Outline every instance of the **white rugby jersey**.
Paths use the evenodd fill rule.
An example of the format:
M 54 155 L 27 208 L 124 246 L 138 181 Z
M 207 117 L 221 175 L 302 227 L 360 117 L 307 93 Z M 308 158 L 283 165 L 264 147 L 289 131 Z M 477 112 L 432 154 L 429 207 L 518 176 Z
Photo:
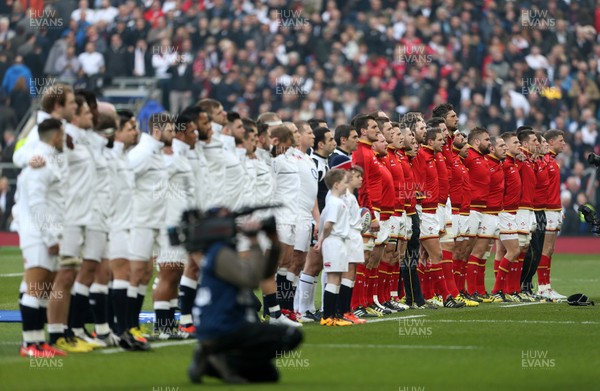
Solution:
M 38 130 L 38 125 L 46 119 L 52 118 L 50 114 L 40 110 L 36 115 L 36 124 L 31 130 L 27 137 L 25 143 L 19 148 L 14 151 L 13 156 L 13 163 L 17 166 L 21 168 L 26 167 L 30 159 L 34 155 L 33 152 L 34 150 L 40 142 Z
M 109 165 L 109 160 L 111 152 L 106 146 L 109 140 L 93 132 L 87 132 L 86 135 L 90 143 L 90 147 L 95 161 L 96 173 L 96 180 L 94 188 L 93 201 L 93 221 L 90 225 L 91 229 L 105 232 L 109 231 L 108 221 L 112 213 L 114 205 L 112 201 L 113 189 L 112 177 Z
M 66 134 L 71 137 L 73 145 L 73 149 L 65 148 L 64 152 L 69 168 L 69 174 L 67 179 L 65 213 L 65 224 L 69 226 L 91 226 L 94 221 L 93 203 L 96 197 L 96 161 L 92 153 L 88 132 L 72 124 L 68 123 L 65 127 Z
M 112 150 L 112 158 L 109 160 L 111 181 L 113 185 L 113 196 L 112 201 L 111 216 L 109 220 L 109 227 L 111 232 L 131 229 L 133 222 L 133 193 L 135 180 L 133 171 L 130 169 L 123 142 L 115 141 Z
M 271 167 L 271 160 L 267 163 L 264 159 L 258 158 L 254 160 L 254 166 L 256 171 L 255 194 L 256 203 L 259 204 L 264 205 L 272 203 L 274 182 L 274 176 Z
M 297 159 L 294 155 L 294 149 L 289 147 L 286 152 L 276 157 L 272 162 L 272 169 L 274 177 L 273 196 L 273 202 L 283 206 L 275 209 L 275 216 L 278 222 L 284 224 L 295 224 L 297 219 L 297 210 L 298 194 L 300 190 L 300 180 Z
M 265 203 L 265 200 L 261 200 L 257 198 L 256 188 L 257 184 L 257 170 L 256 165 L 257 159 L 252 159 L 246 156 L 246 149 L 240 149 L 240 154 L 243 150 L 243 154 L 240 158 L 247 174 L 248 181 L 244 195 L 245 197 L 245 206 L 254 206 L 260 204 Z
M 167 174 L 164 159 L 161 153 L 161 150 L 164 144 L 146 133 L 142 133 L 140 141 L 128 154 L 129 167 L 134 171 L 135 185 L 133 193 L 133 227 L 159 229 L 164 227 L 164 223 L 166 211 L 166 201 L 160 198 L 161 190 L 166 188 L 167 184 Z
M 298 171 L 300 180 L 300 186 L 297 203 L 298 214 L 308 218 L 312 218 L 312 211 L 317 196 L 318 188 L 318 176 L 316 167 L 309 155 L 296 148 L 293 148 L 293 155 L 297 160 Z
M 18 176 L 16 193 L 15 197 L 16 203 L 13 209 L 19 236 L 19 245 L 21 249 L 36 245 L 43 244 L 49 247 L 59 243 L 59 236 L 62 232 L 64 221 L 65 204 L 66 174 L 63 166 L 66 166 L 65 157 L 49 144 L 40 141 L 31 151 L 34 155 L 41 155 L 45 161 L 45 165 L 39 168 L 25 167 Z
M 177 226 L 180 224 L 182 215 L 184 211 L 195 207 L 196 202 L 195 195 L 195 179 L 192 167 L 187 157 L 191 149 L 189 145 L 179 140 L 174 138 L 172 142 L 173 155 L 163 155 L 168 176 L 168 182 L 167 186 L 164 190 L 164 195 L 162 199 L 166 200 L 166 217 L 165 221 L 166 227 Z
M 350 225 L 348 209 L 344 201 L 339 197 L 331 195 L 327 198 L 327 202 L 321 214 L 321 220 L 320 218 L 321 227 L 323 227 L 326 222 L 333 222 L 334 224 L 330 235 L 339 237 L 345 239 L 349 237 L 350 231 Z
M 190 149 L 187 156 L 193 172 L 195 180 L 195 193 L 196 207 L 203 211 L 206 210 L 206 206 L 209 193 L 209 188 L 210 184 L 208 180 L 209 179 L 207 162 L 203 150 L 204 142 L 197 142 L 194 149 Z
M 347 207 L 349 218 L 349 224 L 350 228 L 355 230 L 362 231 L 361 214 L 361 209 L 356 198 L 354 194 L 349 191 L 348 190 L 342 198 Z
M 208 196 L 206 202 L 206 210 L 215 207 L 222 207 L 226 205 L 227 198 L 225 192 L 225 177 L 226 173 L 225 154 L 221 140 L 216 137 L 212 137 L 210 143 L 205 143 L 203 147 L 204 155 L 206 159 L 208 170 L 208 182 L 210 185 L 208 189 Z

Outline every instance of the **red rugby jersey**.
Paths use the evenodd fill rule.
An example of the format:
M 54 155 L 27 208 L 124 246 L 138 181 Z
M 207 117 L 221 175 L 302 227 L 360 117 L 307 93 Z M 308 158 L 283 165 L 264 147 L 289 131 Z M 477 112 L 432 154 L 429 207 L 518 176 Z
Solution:
M 396 205 L 396 192 L 394 186 L 394 182 L 392 174 L 386 166 L 387 154 L 383 155 L 376 154 L 379 169 L 381 174 L 382 192 L 380 208 L 381 208 L 380 216 L 382 221 L 388 220 L 390 216 L 394 214 Z M 387 165 L 389 165 L 388 161 Z
M 503 168 L 505 180 L 505 184 L 503 202 L 503 211 L 508 212 L 515 212 L 518 208 L 521 197 L 521 188 L 522 188 L 519 162 L 511 155 L 507 153 L 506 158 L 503 163 Z
M 444 205 L 446 204 L 449 195 L 450 183 L 449 185 L 450 173 L 446 163 L 446 159 L 442 152 L 436 152 L 435 155 L 435 161 L 437 169 L 439 181 L 439 196 L 438 203 Z
M 491 177 L 486 157 L 473 147 L 469 146 L 467 157 L 463 161 L 464 165 L 469 171 L 469 176 L 471 187 L 471 209 L 480 212 L 485 211 L 490 188 L 490 177 Z
M 462 200 L 463 196 L 463 177 L 464 175 L 468 176 L 468 172 L 461 159 L 459 155 L 459 150 L 453 146 L 453 163 L 451 169 L 452 181 L 450 181 L 450 187 L 449 194 L 452 207 L 452 214 L 458 214 L 461 207 Z
M 485 213 L 489 213 L 496 214 L 502 210 L 503 199 L 504 193 L 505 179 L 501 161 L 495 156 L 491 154 L 487 154 L 487 161 L 490 171 L 490 188 Z
M 396 153 L 396 148 L 388 145 L 388 153 L 387 157 L 383 161 L 384 164 L 388 169 L 391 172 L 394 183 L 394 187 L 396 199 L 395 213 L 399 216 L 405 209 L 404 204 L 405 202 L 403 189 L 405 184 L 405 179 L 402 165 L 400 162 Z
M 560 168 L 556 160 L 557 155 L 554 151 L 550 150 L 546 156 L 546 160 L 548 164 L 548 175 L 549 183 L 547 191 L 547 202 L 546 209 L 552 211 L 560 211 L 562 208 L 560 197 Z
M 439 178 L 433 149 L 428 146 L 423 146 L 419 149 L 417 157 L 421 156 L 424 168 L 423 174 L 424 194 L 425 197 L 422 201 L 423 213 L 436 213 L 439 197 Z
M 519 209 L 533 209 L 533 202 L 536 185 L 536 177 L 534 169 L 534 165 L 531 159 L 532 157 L 531 153 L 525 149 L 521 148 L 522 152 L 526 155 L 526 159 L 519 164 L 520 169 L 521 181 L 521 198 L 519 204 Z
M 396 150 L 396 151 L 399 162 L 401 163 L 404 175 L 404 185 L 400 189 L 401 197 L 404 198 L 404 205 L 407 215 L 410 215 L 416 213 L 416 200 L 415 181 L 411 164 L 409 159 L 406 155 L 405 151 L 401 149 Z
M 360 189 L 358 189 L 358 201 L 360 206 L 368 208 L 371 212 L 371 216 L 375 217 L 374 210 L 379 210 L 381 199 L 381 175 L 375 155 L 370 142 L 359 140 L 357 150 L 352 153 L 352 163 L 359 166 L 364 170 L 363 183 Z
M 462 189 L 463 193 L 459 214 L 464 215 L 470 215 L 471 205 L 472 193 L 471 189 L 472 189 L 470 181 L 470 176 L 468 170 L 464 165 L 464 160 L 467 158 L 458 157 L 465 168 L 466 173 L 463 177 Z
M 549 175 L 547 167 L 547 161 L 542 157 L 537 157 L 534 162 L 534 168 L 536 176 L 536 184 L 534 193 L 533 204 L 534 209 L 539 210 L 545 209 L 548 201 L 549 179 Z
M 421 145 L 416 155 L 411 158 L 411 164 L 414 178 L 415 182 L 415 187 L 417 203 L 422 205 L 422 202 L 425 197 L 425 181 L 426 175 L 425 170 L 426 170 L 425 166 L 424 155 L 421 154 L 421 150 L 425 147 Z

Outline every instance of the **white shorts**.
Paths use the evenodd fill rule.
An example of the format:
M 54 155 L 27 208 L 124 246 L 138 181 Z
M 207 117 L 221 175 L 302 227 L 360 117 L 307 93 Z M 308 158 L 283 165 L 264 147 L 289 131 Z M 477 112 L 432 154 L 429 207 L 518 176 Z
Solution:
M 153 252 L 153 256 L 158 264 L 164 266 L 182 266 L 187 263 L 188 255 L 184 247 L 182 246 L 171 246 L 168 235 L 166 231 L 161 230 L 159 238 L 159 242 L 160 246 L 159 251 Z
M 276 228 L 278 236 L 280 242 L 290 246 L 295 246 L 296 226 L 292 224 L 281 224 L 277 223 Z
M 62 233 L 62 237 L 60 241 L 60 248 L 59 252 L 62 257 L 67 257 L 80 258 L 84 242 L 85 226 L 65 226 Z
M 131 259 L 131 255 L 129 247 L 130 245 L 130 230 L 120 230 L 118 231 L 113 231 L 109 233 L 108 252 L 108 259 L 112 260 L 115 259 Z
M 403 212 L 402 212 L 401 216 L 396 216 L 396 219 L 398 219 L 398 223 L 399 225 L 396 232 L 398 239 L 403 240 L 407 240 L 411 237 L 407 236 L 408 226 L 411 222 L 410 217 L 409 219 L 405 211 Z
M 440 236 L 446 231 L 446 207 L 447 206 L 438 204 L 436 211 L 436 215 L 439 222 L 439 226 Z
M 351 230 L 350 236 L 345 242 L 346 246 L 347 258 L 349 263 L 364 263 L 364 247 L 361 232 L 356 230 Z
M 461 227 L 463 223 L 464 225 L 465 219 L 461 219 L 461 217 L 469 218 L 467 217 L 469 216 L 465 216 L 458 214 L 453 214 L 452 217 L 452 233 L 454 237 L 458 240 L 460 238 L 461 234 Z
M 299 218 L 295 226 L 295 237 L 294 250 L 305 252 L 308 252 L 310 245 L 313 227 L 313 223 L 312 217 L 308 218 Z
M 348 272 L 348 256 L 345 241 L 341 238 L 333 236 L 330 236 L 324 239 L 322 247 L 323 263 L 323 270 L 326 272 Z
M 516 213 L 516 217 L 517 229 L 518 233 L 522 235 L 528 235 L 532 231 L 531 226 L 532 228 L 532 221 L 536 226 L 535 216 L 534 211 L 527 209 L 518 209 Z
M 443 218 L 443 220 L 440 220 L 440 226 L 444 228 L 440 238 L 440 243 L 453 243 L 456 237 L 453 230 L 452 211 L 449 200 L 445 206 L 439 206 L 438 209 L 439 214 L 438 218 Z
M 422 213 L 421 217 L 420 228 L 420 239 L 439 238 L 439 221 L 436 214 L 432 213 Z
M 380 227 L 375 240 L 375 245 L 378 245 L 386 243 L 390 237 L 391 233 L 391 228 L 392 224 L 389 218 L 388 220 L 384 221 L 379 220 Z
M 500 212 L 498 216 L 498 226 L 500 234 L 499 235 L 500 240 L 504 241 L 507 240 L 514 240 L 518 239 L 516 217 L 516 213 Z
M 83 248 L 83 259 L 96 261 L 99 262 L 104 258 L 105 260 L 107 257 L 107 251 L 108 233 L 102 231 L 94 230 L 86 228 L 85 233 L 85 240 Z
M 549 210 L 545 211 L 547 223 L 546 227 L 546 231 L 551 232 L 555 232 L 560 231 L 562 224 L 562 215 L 561 211 L 547 211 Z
M 467 220 L 466 221 L 464 229 L 464 235 L 462 236 L 469 237 L 476 237 L 482 222 L 483 218 L 482 213 L 477 211 L 471 210 Z
M 59 256 L 53 255 L 48 254 L 48 247 L 44 244 L 38 244 L 21 249 L 24 262 L 24 269 L 27 270 L 33 268 L 40 268 L 48 270 L 54 272 L 59 270 Z
M 251 246 L 251 242 L 249 238 L 245 235 L 238 233 L 236 239 L 236 247 L 238 252 L 244 252 L 249 251 Z M 261 230 L 257 235 L 258 246 L 262 249 L 263 253 L 270 249 L 272 244 L 266 234 Z
M 479 228 L 477 237 L 488 238 L 498 238 L 499 234 L 499 219 L 497 215 L 489 214 L 484 213 L 483 215 L 482 222 Z
M 396 242 L 400 237 L 399 233 L 401 229 L 403 229 L 402 225 L 404 224 L 403 216 L 391 216 L 389 220 L 390 224 L 390 230 L 389 241 Z
M 149 261 L 152 255 L 157 254 L 160 246 L 159 239 L 159 230 L 151 228 L 132 228 L 130 231 L 130 245 L 131 261 Z

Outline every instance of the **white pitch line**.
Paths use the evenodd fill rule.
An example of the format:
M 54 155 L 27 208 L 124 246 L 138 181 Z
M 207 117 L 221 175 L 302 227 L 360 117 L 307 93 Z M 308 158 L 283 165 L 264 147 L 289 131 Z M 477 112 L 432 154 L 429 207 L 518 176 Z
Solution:
M 371 320 L 367 320 L 367 324 L 374 323 L 390 321 L 394 321 L 404 319 L 419 318 L 428 316 L 426 315 L 413 315 L 411 316 L 406 316 L 387 318 L 375 319 Z
M 500 308 L 512 308 L 516 307 L 533 305 L 540 304 L 545 304 L 541 302 L 531 302 L 529 303 L 513 304 L 509 304 L 497 306 Z
M 151 350 L 166 347 L 172 346 L 185 345 L 195 343 L 198 341 L 195 339 L 188 339 L 190 340 L 176 341 L 169 342 L 159 343 L 161 342 L 151 344 Z M 111 354 L 123 352 L 128 352 L 121 348 L 112 348 L 110 349 L 106 349 L 98 350 L 104 354 Z
M 513 323 L 536 324 L 600 324 L 600 322 L 590 321 L 584 321 L 580 322 L 572 321 L 553 321 L 531 320 L 463 320 L 455 319 L 457 320 L 441 319 L 429 319 L 428 322 L 451 323 Z
M 9 273 L 7 274 L 0 274 L 0 277 L 17 277 L 22 276 L 25 274 L 23 273 Z
M 442 350 L 470 350 L 481 349 L 481 347 L 477 346 L 449 345 L 409 345 L 387 344 L 304 344 L 301 346 L 320 348 L 318 347 L 327 348 L 354 348 L 358 349 L 369 348 L 373 348 L 378 349 L 382 348 L 395 349 L 419 349 Z

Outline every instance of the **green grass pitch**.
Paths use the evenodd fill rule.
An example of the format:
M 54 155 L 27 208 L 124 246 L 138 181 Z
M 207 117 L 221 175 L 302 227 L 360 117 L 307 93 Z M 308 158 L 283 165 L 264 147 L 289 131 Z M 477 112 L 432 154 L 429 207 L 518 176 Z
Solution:
M 168 345 L 155 343 L 151 352 L 123 352 L 113 348 L 82 355 L 72 354 L 53 363 L 41 364 L 19 356 L 20 323 L 0 323 L 0 390 L 130 390 L 167 391 L 195 389 L 343 390 L 428 391 L 469 390 L 501 391 L 510 390 L 600 390 L 600 307 L 571 307 L 564 303 L 484 304 L 477 308 L 425 310 L 410 310 L 366 324 L 342 328 L 327 328 L 312 324 L 303 326 L 305 339 L 299 350 L 276 361 L 281 370 L 281 380 L 279 384 L 232 387 L 207 377 L 204 384 L 196 386 L 187 381 L 186 371 L 195 341 L 184 341 Z M 593 300 L 600 301 L 600 256 L 559 255 L 553 257 L 553 287 L 565 295 L 580 292 L 586 293 Z M 17 295 L 22 265 L 19 250 L 15 248 L 0 248 L 0 309 L 18 309 Z M 493 273 L 488 267 L 486 286 L 491 289 Z M 151 304 L 148 295 L 143 309 L 150 310 Z

